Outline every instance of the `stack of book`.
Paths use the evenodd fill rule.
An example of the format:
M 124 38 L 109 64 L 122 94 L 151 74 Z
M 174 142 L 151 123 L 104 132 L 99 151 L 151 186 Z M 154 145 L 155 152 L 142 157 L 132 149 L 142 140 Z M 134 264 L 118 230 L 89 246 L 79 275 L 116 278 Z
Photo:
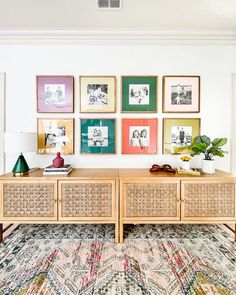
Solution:
M 72 166 L 69 164 L 67 164 L 62 167 L 58 168 L 56 168 L 52 165 L 49 166 L 45 168 L 43 174 L 44 176 L 55 175 L 68 175 L 72 170 Z

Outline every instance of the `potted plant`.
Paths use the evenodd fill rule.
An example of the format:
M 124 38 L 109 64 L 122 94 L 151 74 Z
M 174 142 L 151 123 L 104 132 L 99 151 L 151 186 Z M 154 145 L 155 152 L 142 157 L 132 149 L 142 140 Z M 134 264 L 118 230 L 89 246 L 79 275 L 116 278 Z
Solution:
M 205 135 L 200 135 L 202 136 L 197 136 L 193 141 L 191 147 L 192 153 L 191 151 L 191 156 L 195 156 L 197 155 L 204 154 L 204 158 L 202 161 L 202 172 L 210 174 L 214 174 L 215 173 L 214 156 L 223 157 L 227 152 L 222 150 L 222 146 L 224 146 L 227 142 L 227 138 L 215 138 L 212 142 L 209 137 Z
M 185 155 L 181 157 L 180 156 L 181 162 L 182 160 L 181 167 L 182 169 L 186 170 L 190 170 L 190 163 L 191 157 L 189 155 Z

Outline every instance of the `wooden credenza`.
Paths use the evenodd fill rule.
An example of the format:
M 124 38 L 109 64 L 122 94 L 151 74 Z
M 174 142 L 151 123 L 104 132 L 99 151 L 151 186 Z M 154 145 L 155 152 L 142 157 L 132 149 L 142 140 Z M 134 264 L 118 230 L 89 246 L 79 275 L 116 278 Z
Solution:
M 236 178 L 227 173 L 218 170 L 215 175 L 189 176 L 180 176 L 167 173 L 151 173 L 146 169 L 119 169 L 120 189 L 120 242 L 123 243 L 123 224 L 163 223 L 236 223 Z
M 236 178 L 225 172 L 217 171 L 215 175 L 189 176 L 178 176 L 166 173 L 154 174 L 145 169 L 74 169 L 69 176 L 56 176 L 44 177 L 42 169 L 32 171 L 28 176 L 16 178 L 9 173 L 0 177 L 0 224 L 7 223 L 13 224 L 26 223 L 108 223 L 115 224 L 115 241 L 123 243 L 123 230 L 124 224 L 163 223 L 236 223 Z
M 118 203 L 118 169 L 74 169 L 69 176 L 51 176 L 49 177 L 43 176 L 43 171 L 38 169 L 23 177 L 13 177 L 11 173 L 0 177 L 0 223 L 96 223 L 111 223 L 115 224 L 115 232 L 116 242 L 119 242 Z

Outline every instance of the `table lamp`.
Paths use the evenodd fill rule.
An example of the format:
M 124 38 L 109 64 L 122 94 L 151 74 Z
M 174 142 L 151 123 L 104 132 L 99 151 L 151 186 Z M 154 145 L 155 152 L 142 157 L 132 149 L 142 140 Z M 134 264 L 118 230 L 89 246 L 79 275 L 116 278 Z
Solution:
M 37 140 L 36 133 L 25 133 L 21 132 L 17 133 L 12 133 L 6 132 L 4 135 L 4 145 L 5 153 L 14 154 L 20 153 L 20 154 L 14 166 L 12 171 L 14 176 L 22 176 L 27 175 L 30 169 L 22 153 L 33 152 L 37 151 L 36 150 L 36 146 Z

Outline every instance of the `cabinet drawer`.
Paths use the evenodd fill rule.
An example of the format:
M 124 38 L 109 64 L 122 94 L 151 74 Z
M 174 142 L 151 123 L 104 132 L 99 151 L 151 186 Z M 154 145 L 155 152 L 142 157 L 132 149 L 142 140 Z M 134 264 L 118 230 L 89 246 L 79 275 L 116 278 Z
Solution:
M 111 180 L 81 180 L 77 181 L 60 181 L 59 184 L 59 218 L 62 220 L 68 220 L 91 219 L 91 218 L 104 220 L 105 219 L 111 219 L 115 217 L 115 181 Z
M 123 183 L 123 196 L 124 200 L 123 217 L 128 219 L 129 218 L 146 218 L 157 219 L 180 220 L 180 194 L 179 190 L 180 186 L 179 181 L 174 181 L 172 182 L 160 182 L 156 183 L 152 182 L 148 183 L 136 183 L 138 182 L 130 183 Z
M 235 183 L 228 182 L 223 182 L 219 181 L 182 181 L 182 185 L 181 188 L 183 204 L 182 207 L 182 219 L 185 220 L 235 220 Z
M 0 183 L 0 190 L 1 204 L 2 204 L 0 212 L 2 220 L 14 220 L 18 221 L 25 220 L 23 221 L 42 220 L 57 220 L 57 182 L 44 180 L 45 181 L 29 180 L 24 180 L 24 182 L 15 180 L 17 181 L 6 181 Z

